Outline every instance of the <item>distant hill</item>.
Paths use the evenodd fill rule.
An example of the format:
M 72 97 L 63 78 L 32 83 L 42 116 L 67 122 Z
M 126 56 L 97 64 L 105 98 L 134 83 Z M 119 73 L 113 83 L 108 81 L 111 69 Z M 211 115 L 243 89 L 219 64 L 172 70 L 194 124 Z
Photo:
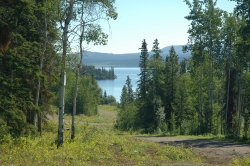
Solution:
M 100 66 L 107 67 L 113 66 L 116 67 L 138 67 L 139 63 L 140 56 L 140 52 L 136 53 L 122 54 L 117 54 L 103 53 L 86 51 L 85 53 L 84 51 L 84 57 L 83 64 L 88 65 L 93 65 L 97 67 L 102 67 Z M 180 45 L 178 46 L 174 46 L 175 50 L 179 57 L 179 61 L 180 61 L 184 58 L 188 58 L 190 57 L 190 53 L 185 53 L 185 55 L 182 51 L 182 46 Z M 161 48 L 162 52 L 161 56 L 162 56 L 164 60 L 169 53 L 171 46 L 166 46 L 168 47 Z M 154 53 L 150 52 L 149 51 L 149 55 L 151 55 Z

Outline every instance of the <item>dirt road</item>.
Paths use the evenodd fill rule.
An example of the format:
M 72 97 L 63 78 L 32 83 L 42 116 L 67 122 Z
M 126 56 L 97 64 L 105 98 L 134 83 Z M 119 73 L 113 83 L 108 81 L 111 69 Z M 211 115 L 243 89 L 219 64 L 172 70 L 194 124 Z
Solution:
M 208 139 L 189 139 L 185 138 L 167 137 L 132 137 L 136 139 L 141 139 L 149 141 L 157 142 L 161 144 L 178 145 L 183 145 L 186 147 L 193 147 L 195 151 L 196 151 L 202 155 L 206 161 L 206 163 L 214 165 L 218 164 L 222 164 L 231 163 L 232 159 L 232 158 L 237 157 L 237 158 L 246 156 L 246 157 L 250 158 L 250 145 L 246 144 L 236 144 L 223 141 L 219 141 Z

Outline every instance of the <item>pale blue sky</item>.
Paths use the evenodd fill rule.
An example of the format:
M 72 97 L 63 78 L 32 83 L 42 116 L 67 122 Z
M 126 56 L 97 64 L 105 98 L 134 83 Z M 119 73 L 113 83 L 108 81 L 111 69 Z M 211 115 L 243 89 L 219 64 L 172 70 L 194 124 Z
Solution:
M 184 17 L 189 14 L 189 8 L 183 0 L 116 0 L 116 4 L 118 15 L 118 19 L 114 21 L 110 21 L 111 31 L 109 29 L 107 23 L 103 24 L 102 26 L 107 34 L 109 35 L 108 44 L 105 46 L 97 46 L 89 45 L 89 51 L 96 52 L 111 53 L 115 53 L 119 54 L 124 53 L 132 53 L 139 52 L 138 48 L 140 47 L 143 39 L 146 39 L 148 46 L 148 50 L 151 50 L 153 41 L 157 38 L 160 44 L 160 49 L 166 46 L 175 45 L 183 45 L 187 43 L 188 34 L 187 33 L 189 23 Z M 220 8 L 229 12 L 232 12 L 234 7 L 237 3 L 227 0 L 218 0 L 217 5 Z

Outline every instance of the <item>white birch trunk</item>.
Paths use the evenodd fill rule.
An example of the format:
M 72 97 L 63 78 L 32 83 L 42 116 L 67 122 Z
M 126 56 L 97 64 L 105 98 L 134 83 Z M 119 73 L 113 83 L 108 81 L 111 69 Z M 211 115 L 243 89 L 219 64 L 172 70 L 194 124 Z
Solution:
M 66 72 L 65 72 L 61 75 L 60 86 L 60 93 L 59 110 L 59 118 L 58 122 L 59 120 L 58 131 L 58 146 L 62 144 L 63 144 L 64 127 L 64 95 L 65 91 L 66 79 Z
M 68 35 L 69 25 L 71 20 L 73 16 L 73 7 L 75 0 L 69 0 L 69 5 L 66 9 L 65 7 L 65 12 L 66 18 L 61 20 L 61 27 L 63 31 L 62 41 L 63 43 L 62 63 L 61 68 L 61 72 L 60 89 L 59 108 L 59 117 L 58 134 L 58 147 L 63 144 L 64 125 L 64 98 L 66 79 L 66 74 L 65 70 L 66 62 L 66 58 L 68 43 Z M 63 27 L 62 22 L 64 22 L 64 26 Z

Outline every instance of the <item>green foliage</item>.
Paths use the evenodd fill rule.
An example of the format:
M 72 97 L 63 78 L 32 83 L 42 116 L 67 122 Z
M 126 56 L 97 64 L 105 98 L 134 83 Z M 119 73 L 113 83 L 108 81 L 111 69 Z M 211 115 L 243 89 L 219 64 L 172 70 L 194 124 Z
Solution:
M 1 84 L 0 96 L 1 100 L 0 105 L 1 112 L 0 117 L 2 125 L 3 125 L 1 138 L 10 136 L 15 137 L 26 136 L 35 134 L 36 128 L 32 125 L 33 121 L 34 112 L 41 114 L 44 117 L 50 110 L 50 106 L 55 97 L 51 90 L 57 81 L 58 61 L 58 57 L 56 53 L 54 45 L 57 39 L 57 27 L 54 6 L 48 7 L 51 3 L 56 4 L 56 2 L 52 2 L 49 0 L 45 3 L 36 3 L 29 1 L 0 1 L 0 8 L 1 20 L 3 19 L 10 27 L 10 39 L 11 43 L 8 50 L 6 52 L 0 53 L 0 86 Z M 54 20 L 47 22 L 48 28 L 46 29 L 49 33 L 46 39 L 50 41 L 45 43 L 45 35 L 44 31 L 45 27 L 44 23 L 45 15 L 45 5 L 47 8 L 46 20 Z M 36 91 L 38 82 L 39 79 L 41 84 L 38 106 L 35 106 Z M 42 53 L 42 49 L 46 46 L 47 49 Z M 44 65 L 40 66 L 40 61 Z M 40 57 L 43 54 L 43 58 Z
M 116 100 L 114 96 L 110 95 L 108 95 L 105 99 L 105 103 L 111 105 L 116 105 Z
M 171 125 L 175 125 L 169 121 L 174 118 L 170 117 L 175 114 L 173 106 L 176 99 L 176 94 L 178 82 L 179 80 L 178 75 L 179 67 L 178 60 L 178 56 L 175 51 L 173 45 L 169 51 L 169 55 L 167 56 L 166 56 L 164 73 L 165 75 L 165 79 L 164 77 L 165 84 L 163 90 L 164 90 L 163 99 L 165 109 L 166 119 L 166 120 L 168 127 L 169 130 L 174 129 Z
M 97 113 L 97 107 L 100 103 L 101 97 L 101 90 L 98 85 L 95 79 L 92 79 L 92 77 L 85 75 L 80 77 L 79 78 L 79 89 L 76 102 L 76 114 L 82 114 L 90 116 L 92 115 L 96 115 Z M 75 84 L 74 79 L 75 81 L 74 73 L 68 70 L 67 75 L 67 82 L 65 100 L 65 113 L 72 114 L 73 106 L 73 98 L 74 94 Z
M 202 162 L 201 157 L 191 148 L 177 147 L 166 145 L 167 146 L 162 146 L 157 143 L 143 141 L 134 139 L 129 136 L 123 135 L 119 135 L 115 132 L 107 128 L 89 126 L 77 124 L 77 133 L 74 142 L 70 142 L 70 132 L 65 130 L 65 142 L 62 147 L 58 148 L 55 143 L 55 133 L 44 131 L 44 137 L 39 137 L 35 139 L 30 137 L 22 137 L 18 139 L 12 139 L 8 142 L 2 143 L 0 146 L 0 165 L 19 165 L 20 163 L 23 165 L 100 165 L 125 165 L 129 163 L 129 165 L 154 165 L 157 163 L 160 165 L 167 165 L 174 162 L 193 163 L 193 164 Z M 56 130 L 57 126 L 56 124 L 50 124 L 52 129 Z
M 120 101 L 120 105 L 121 109 L 124 109 L 128 103 L 128 96 L 127 87 L 124 85 L 122 89 Z
M 127 103 L 126 106 L 122 107 L 122 108 L 118 113 L 118 117 L 115 124 L 115 128 L 124 131 L 132 131 L 136 129 L 136 114 L 138 110 L 136 106 L 132 103 Z
M 246 157 L 242 157 L 244 158 L 233 158 L 232 161 L 235 166 L 245 166 L 250 165 L 250 159 Z
M 127 78 L 125 85 L 124 85 L 121 93 L 120 104 L 121 109 L 125 109 L 125 107 L 129 104 L 133 103 L 134 101 L 134 93 L 132 87 L 131 80 L 128 75 Z

